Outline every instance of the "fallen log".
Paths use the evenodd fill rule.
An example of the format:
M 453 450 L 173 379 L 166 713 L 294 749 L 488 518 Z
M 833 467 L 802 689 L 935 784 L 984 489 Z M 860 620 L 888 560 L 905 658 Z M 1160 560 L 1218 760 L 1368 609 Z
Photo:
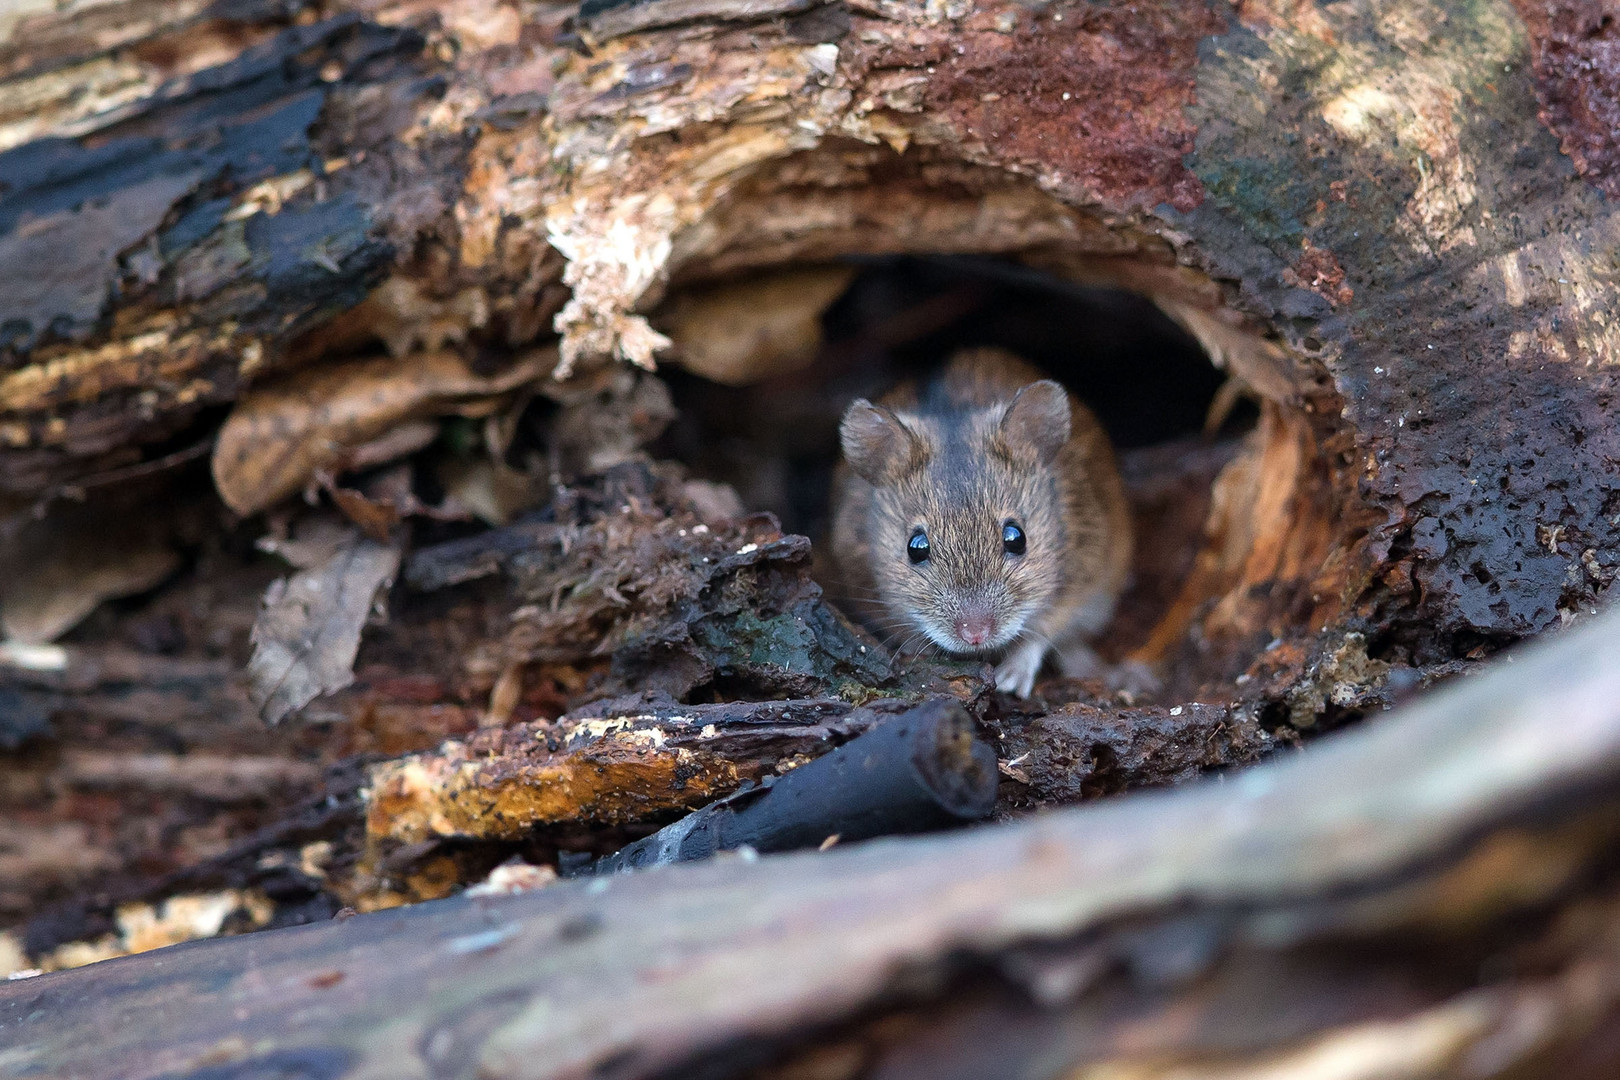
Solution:
M 1620 826 L 1620 614 L 1500 659 L 1488 674 L 1449 687 L 1379 722 L 1238 775 L 946 836 L 890 840 L 557 884 L 526 896 L 462 898 L 243 938 L 207 942 L 0 985 L 0 1075 L 145 1078 L 247 1075 L 276 1070 L 323 1077 L 477 1075 L 510 1077 L 831 1076 L 1037 1077 L 1094 1067 L 1160 1077 L 1219 1067 L 1234 1076 L 1336 1063 L 1337 1075 L 1430 1077 L 1524 1075 L 1597 1078 L 1620 1060 L 1602 1032 L 1620 1013 L 1620 945 L 1611 928 L 1620 897 L 1610 854 Z

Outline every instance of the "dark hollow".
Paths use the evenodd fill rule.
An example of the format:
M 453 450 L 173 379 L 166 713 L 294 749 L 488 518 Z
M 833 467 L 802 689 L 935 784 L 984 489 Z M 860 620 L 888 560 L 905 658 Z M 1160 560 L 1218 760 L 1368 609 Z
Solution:
M 877 397 L 903 378 L 925 375 L 963 347 L 993 345 L 1010 349 L 1060 381 L 1091 406 L 1121 451 L 1164 444 L 1202 431 L 1211 402 L 1224 381 L 1195 340 L 1143 296 L 1121 290 L 1073 285 L 1010 262 L 985 257 L 903 257 L 869 259 L 848 290 L 823 316 L 824 345 L 815 363 L 801 371 L 748 387 L 726 387 L 668 366 L 663 371 L 674 395 L 679 417 L 653 451 L 688 463 L 699 475 L 733 484 L 748 508 L 774 511 L 789 531 L 824 536 L 831 472 L 838 458 L 837 424 L 842 411 L 855 396 Z M 1252 425 L 1253 409 L 1244 404 L 1227 423 L 1230 429 Z

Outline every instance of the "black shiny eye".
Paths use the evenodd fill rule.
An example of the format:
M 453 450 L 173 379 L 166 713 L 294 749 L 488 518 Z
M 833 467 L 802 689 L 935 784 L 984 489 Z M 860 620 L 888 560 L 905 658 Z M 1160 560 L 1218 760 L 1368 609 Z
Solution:
M 1003 525 L 1002 537 L 1005 553 L 1012 555 L 1024 555 L 1026 548 L 1026 538 L 1022 529 L 1014 522 L 1009 520 Z
M 907 545 L 907 553 L 910 560 L 914 565 L 927 561 L 930 555 L 930 545 L 925 532 L 919 529 L 913 533 Z

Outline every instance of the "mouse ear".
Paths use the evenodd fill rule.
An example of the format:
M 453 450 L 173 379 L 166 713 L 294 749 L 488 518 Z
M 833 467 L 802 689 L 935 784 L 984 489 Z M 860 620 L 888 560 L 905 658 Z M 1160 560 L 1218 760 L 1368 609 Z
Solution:
M 857 399 L 848 407 L 841 421 L 840 434 L 845 459 L 856 474 L 876 486 L 891 483 L 908 474 L 922 462 L 922 448 L 916 437 L 891 410 L 875 405 L 864 399 Z
M 1067 393 L 1062 386 L 1051 380 L 1041 380 L 1023 387 L 1008 406 L 1001 422 L 998 434 L 1001 449 L 1011 458 L 1028 460 L 1031 456 L 1042 463 L 1051 463 L 1071 436 L 1071 412 Z

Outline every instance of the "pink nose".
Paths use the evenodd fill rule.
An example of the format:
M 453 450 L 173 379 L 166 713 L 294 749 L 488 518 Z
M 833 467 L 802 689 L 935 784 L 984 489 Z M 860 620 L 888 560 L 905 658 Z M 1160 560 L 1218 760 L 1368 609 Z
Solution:
M 953 627 L 958 637 L 967 645 L 975 647 L 983 646 L 993 637 L 996 626 L 994 617 L 988 610 L 965 610 L 957 615 L 953 623 Z

